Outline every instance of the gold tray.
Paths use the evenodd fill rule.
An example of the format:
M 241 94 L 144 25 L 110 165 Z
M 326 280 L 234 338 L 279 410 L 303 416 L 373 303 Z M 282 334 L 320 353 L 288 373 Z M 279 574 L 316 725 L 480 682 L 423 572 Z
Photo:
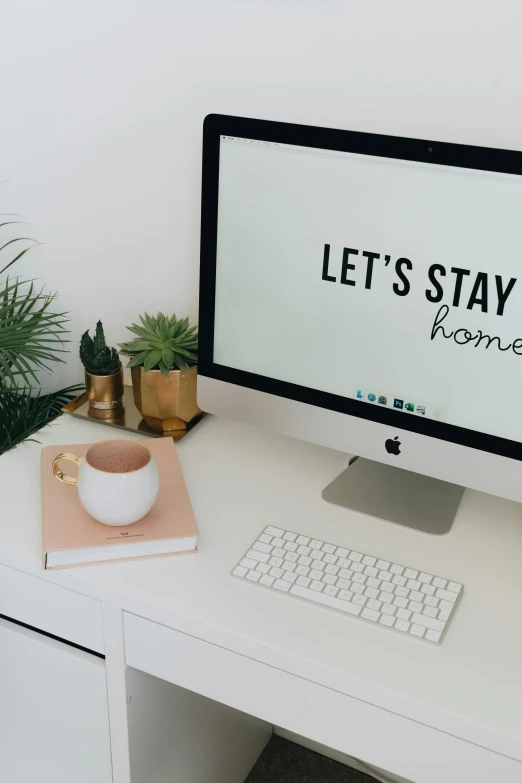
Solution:
M 142 417 L 134 402 L 132 387 L 125 383 L 122 406 L 115 411 L 97 410 L 89 407 L 86 392 L 80 395 L 61 409 L 66 413 L 81 418 L 87 419 L 118 428 L 141 433 L 154 437 L 172 437 L 176 442 L 185 436 L 203 417 L 204 413 L 188 423 L 186 429 L 164 432 L 151 428 Z

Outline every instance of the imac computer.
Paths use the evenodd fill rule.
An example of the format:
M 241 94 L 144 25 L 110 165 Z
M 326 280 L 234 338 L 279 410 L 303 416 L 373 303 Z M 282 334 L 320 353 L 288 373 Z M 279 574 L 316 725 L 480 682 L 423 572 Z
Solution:
M 201 242 L 199 400 L 201 408 L 358 456 L 323 492 L 325 500 L 431 533 L 448 532 L 465 486 L 522 502 L 522 417 L 518 412 L 522 383 L 522 153 L 209 114 L 204 123 Z

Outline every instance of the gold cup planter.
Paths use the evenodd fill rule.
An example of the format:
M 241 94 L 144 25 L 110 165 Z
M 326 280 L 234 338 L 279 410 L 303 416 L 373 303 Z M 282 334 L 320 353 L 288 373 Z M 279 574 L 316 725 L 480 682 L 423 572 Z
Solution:
M 111 375 L 97 375 L 89 373 L 85 369 L 85 382 L 87 395 L 90 407 L 100 411 L 111 411 L 120 407 L 122 403 L 122 398 L 124 389 L 123 382 L 123 369 L 121 363 L 118 371 Z
M 185 370 L 172 370 L 165 376 L 158 370 L 150 370 L 144 373 L 143 366 L 131 368 L 134 403 L 149 426 L 165 433 L 174 431 L 185 430 L 188 422 L 202 413 L 197 404 L 197 366 L 192 366 Z

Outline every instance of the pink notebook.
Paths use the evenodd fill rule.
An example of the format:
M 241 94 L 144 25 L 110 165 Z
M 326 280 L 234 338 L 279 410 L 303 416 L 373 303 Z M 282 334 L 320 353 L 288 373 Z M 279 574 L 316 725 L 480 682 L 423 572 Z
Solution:
M 42 449 L 41 458 L 42 493 L 42 521 L 43 567 L 48 569 L 133 559 L 145 556 L 163 556 L 171 554 L 192 553 L 196 551 L 198 530 L 176 451 L 174 443 L 170 438 L 148 439 L 147 444 L 155 458 L 159 472 L 160 484 L 159 494 L 153 507 L 143 519 L 131 525 L 119 527 L 107 526 L 96 521 L 87 513 L 79 502 L 77 488 L 64 484 L 55 478 L 52 471 L 52 462 L 59 453 L 68 452 L 83 456 L 90 444 L 49 446 Z M 71 475 L 76 468 L 71 465 Z

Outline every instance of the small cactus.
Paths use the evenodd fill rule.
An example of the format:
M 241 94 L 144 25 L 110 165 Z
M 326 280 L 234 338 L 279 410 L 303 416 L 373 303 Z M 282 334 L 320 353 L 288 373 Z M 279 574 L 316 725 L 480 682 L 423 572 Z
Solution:
M 94 339 L 91 338 L 88 330 L 82 335 L 80 343 L 80 358 L 85 369 L 89 374 L 107 376 L 116 373 L 120 367 L 120 362 L 117 350 L 106 345 L 102 322 L 98 321 L 96 327 Z

